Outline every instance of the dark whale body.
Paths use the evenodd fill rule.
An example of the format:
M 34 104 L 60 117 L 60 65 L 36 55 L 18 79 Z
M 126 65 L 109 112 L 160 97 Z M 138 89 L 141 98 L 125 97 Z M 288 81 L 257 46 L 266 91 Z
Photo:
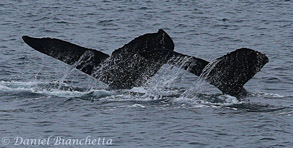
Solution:
M 228 94 L 232 96 L 240 97 L 247 94 L 247 93 L 243 86 L 249 80 L 269 61 L 266 55 L 254 50 L 246 48 L 238 49 L 221 57 L 216 59 L 211 62 L 198 58 L 179 53 L 174 51 L 174 44 L 171 38 L 164 30 L 160 29 L 157 33 L 149 33 L 138 37 L 122 47 L 114 51 L 111 56 L 99 51 L 82 47 L 62 40 L 51 38 L 34 38 L 26 36 L 23 36 L 23 41 L 34 49 L 40 52 L 55 58 L 67 64 L 72 65 L 81 71 L 98 79 L 104 82 L 114 89 L 129 89 L 133 87 L 140 86 L 146 82 L 151 77 L 165 64 L 169 64 L 177 66 L 194 74 L 205 80 L 215 86 L 225 94 Z
M 177 66 L 190 72 L 198 76 L 211 84 L 215 86 L 225 94 L 230 94 L 228 95 L 239 97 L 247 95 L 247 91 L 243 88 L 244 84 L 250 80 L 257 72 L 259 72 L 264 65 L 270 61 L 266 55 L 254 50 L 246 48 L 242 48 L 234 51 L 216 59 L 211 62 L 206 61 L 201 59 L 186 55 L 172 51 L 162 50 L 140 53 L 144 57 L 152 61 L 155 61 L 160 65 L 167 63 Z M 187 60 L 181 60 L 185 58 Z
M 171 38 L 164 30 L 160 29 L 157 33 L 153 33 L 145 34 L 141 36 L 136 38 L 127 44 L 120 48 L 114 51 L 111 56 L 99 51 L 82 47 L 68 42 L 57 39 L 51 38 L 34 38 L 26 36 L 22 37 L 25 43 L 26 43 L 34 49 L 40 52 L 55 58 L 61 61 L 70 65 L 75 65 L 77 69 L 102 81 L 109 85 L 111 88 L 118 89 L 128 89 L 133 87 L 140 86 L 148 79 L 156 73 L 161 67 L 156 66 L 153 62 L 146 59 L 138 54 L 140 52 L 148 52 L 156 50 L 167 50 L 174 51 L 174 44 Z

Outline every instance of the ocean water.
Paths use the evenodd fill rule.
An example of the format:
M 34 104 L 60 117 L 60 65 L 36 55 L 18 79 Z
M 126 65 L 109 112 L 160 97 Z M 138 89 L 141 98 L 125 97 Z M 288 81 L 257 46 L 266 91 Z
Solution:
M 0 147 L 184 147 L 293 147 L 293 2 L 289 0 L 261 0 L 257 1 L 227 0 L 220 1 L 206 0 L 143 1 L 131 0 L 105 1 L 83 0 L 62 1 L 56 0 L 0 0 Z M 32 49 L 22 41 L 21 36 L 26 35 L 37 37 L 54 37 L 110 54 L 115 50 L 142 34 L 156 32 L 160 28 L 164 29 L 172 38 L 175 43 L 175 50 L 180 52 L 210 61 L 238 48 L 244 47 L 251 48 L 266 54 L 271 61 L 244 86 L 251 94 L 240 100 L 228 95 L 222 95 L 220 91 L 204 82 L 198 80 L 196 76 L 165 64 L 158 73 L 143 86 L 127 90 L 112 90 L 106 85 L 84 74 L 57 60 L 42 54 Z M 97 143 L 83 142 L 88 139 Z M 74 139 L 81 143 L 73 143 Z

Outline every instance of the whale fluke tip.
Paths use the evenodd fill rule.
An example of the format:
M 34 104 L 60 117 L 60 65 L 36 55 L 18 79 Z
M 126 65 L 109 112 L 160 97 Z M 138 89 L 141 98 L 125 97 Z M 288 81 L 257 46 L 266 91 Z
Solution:
M 160 34 L 165 34 L 166 33 L 163 29 L 159 29 L 158 32 Z
M 29 37 L 25 35 L 21 37 L 23 38 L 21 39 L 25 40 Z
M 21 39 L 25 40 L 31 37 L 28 37 L 30 36 L 25 35 L 21 37 L 23 38 Z
M 33 39 L 30 37 L 25 35 L 23 36 L 22 37 L 23 41 L 28 44 L 30 43 L 28 43 L 30 39 Z

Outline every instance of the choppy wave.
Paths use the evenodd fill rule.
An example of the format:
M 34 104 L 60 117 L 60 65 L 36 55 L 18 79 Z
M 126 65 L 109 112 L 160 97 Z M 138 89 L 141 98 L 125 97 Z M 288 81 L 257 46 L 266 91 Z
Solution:
M 206 107 L 219 108 L 225 108 L 234 110 L 257 111 L 261 112 L 266 111 L 276 111 L 284 109 L 286 107 L 280 107 L 266 104 L 252 103 L 246 100 L 240 100 L 232 96 L 220 94 L 205 94 L 201 91 L 197 91 L 193 88 L 185 90 L 184 89 L 170 88 L 166 87 L 168 84 L 163 80 L 166 84 L 163 88 L 162 85 L 154 85 L 153 87 L 136 87 L 129 90 L 117 90 L 95 89 L 80 88 L 76 87 L 72 87 L 65 83 L 62 83 L 60 88 L 60 82 L 44 82 L 40 81 L 28 82 L 6 81 L 0 81 L 0 92 L 5 93 L 9 93 L 16 96 L 21 96 L 25 95 L 28 97 L 36 98 L 44 96 L 49 97 L 57 97 L 69 99 L 69 100 L 76 99 L 95 101 L 101 101 L 105 103 L 118 102 L 134 102 L 134 104 L 128 106 L 131 107 L 146 107 L 145 103 L 152 102 L 152 103 L 156 102 L 159 104 L 165 103 L 167 105 L 173 105 L 181 107 L 194 108 L 202 108 Z M 254 100 L 260 97 L 273 99 L 276 98 L 282 98 L 291 97 L 293 96 L 288 96 L 276 94 L 262 93 L 252 93 L 251 96 Z M 200 85 L 195 88 L 200 88 Z M 174 78 L 170 83 L 175 80 Z M 162 88 L 157 88 L 159 86 Z

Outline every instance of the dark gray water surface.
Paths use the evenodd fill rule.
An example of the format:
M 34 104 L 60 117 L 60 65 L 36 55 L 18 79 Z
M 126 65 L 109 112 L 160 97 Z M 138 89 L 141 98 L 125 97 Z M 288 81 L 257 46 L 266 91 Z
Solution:
M 10 142 L 6 147 L 24 147 L 24 145 L 15 146 L 15 137 L 30 138 L 44 138 L 61 136 L 66 139 L 75 138 L 83 139 L 90 135 L 92 139 L 102 137 L 113 140 L 112 147 L 293 147 L 293 142 L 293 34 L 293 2 L 289 0 L 264 0 L 256 1 L 229 0 L 219 1 L 205 0 L 193 1 L 189 0 L 159 1 L 146 1 L 126 0 L 113 2 L 88 0 L 82 1 L 75 0 L 69 1 L 52 0 L 48 1 L 22 0 L 0 0 L 0 129 L 1 147 Z M 219 90 L 202 82 L 197 81 L 197 77 L 184 71 L 166 65 L 143 87 L 126 90 L 111 90 L 104 84 L 76 70 L 72 70 L 65 64 L 31 49 L 22 41 L 21 36 L 26 35 L 37 37 L 53 37 L 72 42 L 89 48 L 93 48 L 109 54 L 114 50 L 124 45 L 136 37 L 145 33 L 156 32 L 162 27 L 173 39 L 175 43 L 175 50 L 181 52 L 210 61 L 238 48 L 247 47 L 263 52 L 269 57 L 270 61 L 260 72 L 244 86 L 252 94 L 240 101 L 233 97 L 221 94 Z M 36 145 L 32 147 L 54 147 L 53 142 L 48 145 Z M 59 145 L 59 147 L 81 147 L 76 145 Z M 106 145 L 97 145 L 92 147 L 102 147 Z

